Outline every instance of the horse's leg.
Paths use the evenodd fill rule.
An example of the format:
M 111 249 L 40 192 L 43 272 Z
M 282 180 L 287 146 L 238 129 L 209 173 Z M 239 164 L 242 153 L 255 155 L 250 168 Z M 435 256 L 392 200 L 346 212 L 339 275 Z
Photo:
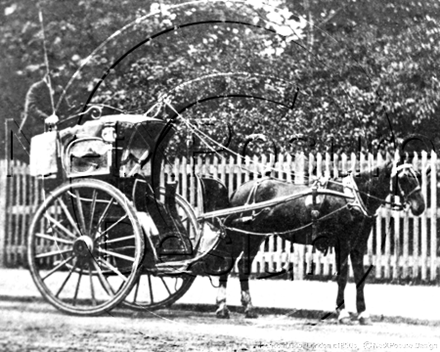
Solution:
M 356 306 L 358 314 L 358 319 L 360 324 L 365 325 L 370 325 L 371 321 L 369 315 L 366 311 L 366 306 L 365 302 L 364 293 L 365 280 L 366 280 L 363 262 L 363 258 L 364 256 L 363 251 L 358 248 L 351 251 L 350 256 L 353 268 L 354 277 L 356 285 Z
M 223 273 L 219 278 L 219 285 L 217 297 L 216 302 L 218 307 L 216 311 L 216 317 L 222 319 L 228 319 L 230 315 L 226 303 L 226 294 L 227 282 L 229 273 Z
M 226 300 L 227 294 L 226 290 L 228 277 L 231 270 L 232 270 L 237 258 L 242 250 L 240 239 L 235 234 L 231 232 L 224 238 L 217 248 L 215 255 L 215 262 L 220 263 L 219 266 L 222 271 L 219 275 L 219 287 L 216 301 L 217 305 L 216 316 L 222 319 L 228 319 L 230 315 L 227 307 Z M 224 261 L 225 259 L 227 262 L 226 267 Z M 216 264 L 213 265 L 216 269 Z
M 347 324 L 350 320 L 350 316 L 348 312 L 345 307 L 344 292 L 347 283 L 348 277 L 348 255 L 349 255 L 347 247 L 343 245 L 337 245 L 335 248 L 336 262 L 337 276 L 338 290 L 336 303 L 337 307 L 336 307 L 338 322 L 342 324 Z
M 246 235 L 242 236 L 243 242 L 243 254 L 238 263 L 239 275 L 240 282 L 241 288 L 241 302 L 244 308 L 245 318 L 257 318 L 258 316 L 253 306 L 249 289 L 249 277 L 251 270 L 253 261 L 260 248 L 260 245 L 264 239 L 264 237 L 256 236 Z

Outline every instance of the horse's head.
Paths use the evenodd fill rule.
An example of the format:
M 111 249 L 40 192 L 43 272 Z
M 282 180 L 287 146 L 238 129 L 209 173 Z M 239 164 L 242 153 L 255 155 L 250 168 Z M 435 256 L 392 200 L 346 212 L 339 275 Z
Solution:
M 421 190 L 420 184 L 418 180 L 418 176 L 412 164 L 404 163 L 399 165 L 395 162 L 392 169 L 391 176 L 391 194 L 400 197 L 402 201 L 402 208 L 410 207 L 413 214 L 417 216 L 423 213 L 425 209 L 425 202 Z

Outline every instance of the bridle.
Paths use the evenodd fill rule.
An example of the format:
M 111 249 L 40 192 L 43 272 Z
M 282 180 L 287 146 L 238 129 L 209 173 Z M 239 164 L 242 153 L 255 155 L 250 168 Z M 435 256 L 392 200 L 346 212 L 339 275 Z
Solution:
M 390 180 L 390 194 L 395 198 L 397 195 L 401 200 L 400 202 L 396 202 L 393 200 L 391 203 L 392 207 L 398 210 L 408 210 L 410 205 L 409 198 L 416 192 L 420 191 L 421 187 L 418 179 L 417 174 L 412 164 L 406 163 L 399 165 L 395 163 L 392 170 Z M 398 180 L 400 178 L 409 174 L 414 178 L 417 184 L 416 187 L 407 193 L 403 190 Z

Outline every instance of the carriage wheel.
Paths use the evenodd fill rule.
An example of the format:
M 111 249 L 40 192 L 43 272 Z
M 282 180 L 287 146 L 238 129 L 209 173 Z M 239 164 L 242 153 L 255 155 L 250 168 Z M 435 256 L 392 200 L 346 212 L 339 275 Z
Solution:
M 105 182 L 91 179 L 85 179 L 66 183 L 55 189 L 38 209 L 34 216 L 29 230 L 28 249 L 28 259 L 30 271 L 36 285 L 43 296 L 54 306 L 64 312 L 81 315 L 97 314 L 110 310 L 123 300 L 130 291 L 137 280 L 140 265 L 144 251 L 144 241 L 141 229 L 137 219 L 135 210 L 121 191 Z
M 169 306 L 178 300 L 188 291 L 195 279 L 195 276 L 190 274 L 183 274 L 176 276 L 158 276 L 147 273 L 143 273 L 139 277 L 131 292 L 124 301 L 124 305 L 137 310 L 153 309 L 157 309 Z M 196 216 L 190 204 L 180 195 L 176 195 L 176 206 L 182 223 L 186 229 L 193 247 L 195 248 L 200 238 L 200 231 Z M 161 188 L 160 192 L 163 197 L 165 194 L 165 190 Z

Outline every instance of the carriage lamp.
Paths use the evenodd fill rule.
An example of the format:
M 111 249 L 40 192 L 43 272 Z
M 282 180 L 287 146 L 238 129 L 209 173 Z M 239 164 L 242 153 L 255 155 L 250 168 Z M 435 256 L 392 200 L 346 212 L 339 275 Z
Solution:
M 115 142 L 116 138 L 116 134 L 115 130 L 114 125 L 107 125 L 102 129 L 102 133 L 101 136 L 104 141 L 108 143 L 112 143 Z

